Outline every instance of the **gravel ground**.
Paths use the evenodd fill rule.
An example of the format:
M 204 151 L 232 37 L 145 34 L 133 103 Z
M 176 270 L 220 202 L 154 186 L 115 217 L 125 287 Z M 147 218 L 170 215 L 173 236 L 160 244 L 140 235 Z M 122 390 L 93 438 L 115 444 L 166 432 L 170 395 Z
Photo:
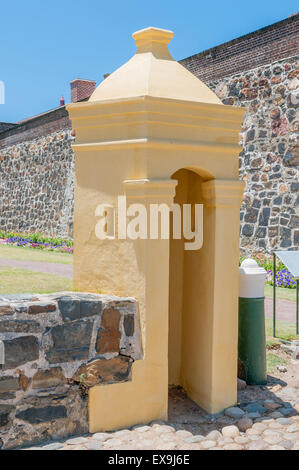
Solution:
M 43 446 L 26 448 L 31 450 L 174 450 L 299 450 L 299 361 L 292 361 L 288 358 L 287 372 L 277 372 L 268 378 L 268 384 L 264 386 L 246 386 L 244 382 L 239 382 L 238 403 L 234 406 L 217 415 L 210 415 L 189 399 L 181 387 L 171 387 L 169 393 L 169 419 L 167 423 L 157 422 L 107 433 L 101 433 L 71 438 L 64 441 L 47 443 Z

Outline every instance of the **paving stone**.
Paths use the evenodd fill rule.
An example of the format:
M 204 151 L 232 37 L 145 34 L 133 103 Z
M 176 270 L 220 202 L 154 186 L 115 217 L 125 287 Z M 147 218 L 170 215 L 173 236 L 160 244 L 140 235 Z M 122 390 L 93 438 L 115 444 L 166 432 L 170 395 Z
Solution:
M 155 440 L 159 439 L 159 437 L 160 435 L 154 430 L 151 429 L 147 431 L 142 433 L 138 433 L 132 430 L 130 435 L 126 437 L 126 440 L 133 441 L 137 439 L 137 440 L 146 439 Z M 165 433 L 163 434 L 167 434 L 169 433 Z
M 283 428 L 283 425 L 279 423 L 276 421 L 269 423 L 268 427 L 272 429 L 279 429 Z
M 73 446 L 69 446 L 70 448 L 70 450 L 74 450 L 75 451 L 80 450 L 78 451 L 86 450 L 86 449 L 83 444 L 81 445 Z
M 190 443 L 194 443 L 203 441 L 205 439 L 204 436 L 200 435 L 193 435 L 195 436 L 188 437 L 184 439 L 185 442 Z
M 281 409 L 280 410 L 280 411 L 282 415 L 288 417 L 286 416 L 291 416 L 293 414 L 297 412 L 292 408 L 283 408 Z
M 252 426 L 253 422 L 251 419 L 244 417 L 242 419 L 237 422 L 237 426 L 241 432 L 244 432 Z
M 229 437 L 231 438 L 236 436 L 239 435 L 239 430 L 236 426 L 232 425 L 233 426 L 227 426 L 222 429 L 222 433 L 223 437 Z
M 44 450 L 58 450 L 62 448 L 63 448 L 64 444 L 62 443 L 52 443 L 47 445 L 46 445 L 41 448 Z
M 122 429 L 124 430 L 120 430 L 113 433 L 113 436 L 116 437 L 122 437 L 126 438 L 130 436 L 132 433 L 132 431 L 128 429 Z
M 234 441 L 238 444 L 243 445 L 247 444 L 249 440 L 248 439 L 247 437 L 243 436 L 236 436 L 234 439 Z
M 192 437 L 192 433 L 188 431 L 184 430 L 180 430 L 176 431 L 177 438 L 178 437 L 182 439 L 185 439 L 189 437 Z
M 263 430 L 256 429 L 252 428 L 248 428 L 250 429 L 246 430 L 246 436 L 252 436 L 261 435 L 263 431 Z
M 159 440 L 164 442 L 177 441 L 178 439 L 175 433 L 171 433 L 171 432 L 169 433 L 161 433 L 159 436 Z
M 260 439 L 253 442 L 250 442 L 247 447 L 248 450 L 265 450 L 267 447 L 267 443 Z
M 110 438 L 111 438 L 111 434 L 105 433 L 96 433 L 94 434 L 93 434 L 91 438 L 98 441 L 104 441 Z
M 149 426 L 135 426 L 131 429 L 135 429 L 133 430 L 140 433 L 143 433 L 148 431 L 152 428 Z
M 270 416 L 275 419 L 282 417 L 283 417 L 283 414 L 281 412 L 277 411 L 270 413 L 269 417 Z
M 287 450 L 283 447 L 278 445 L 271 445 L 270 447 L 269 445 L 269 450 Z
M 276 430 L 276 431 L 272 429 L 267 429 L 263 432 L 263 436 L 279 436 L 277 437 L 281 436 L 281 433 Z
M 151 422 L 150 421 L 150 426 L 159 425 L 165 425 L 166 423 L 166 421 L 159 420 L 155 420 Z
M 257 412 L 251 412 L 247 414 L 247 417 L 251 419 L 257 419 L 261 417 L 261 414 Z
M 242 445 L 240 445 L 236 443 L 232 443 L 230 444 L 226 444 L 223 448 L 223 450 L 241 450 L 243 449 Z
M 201 448 L 204 449 L 209 449 L 216 446 L 216 441 L 212 440 L 203 440 L 201 443 Z
M 219 447 L 220 446 L 223 446 L 230 443 L 232 443 L 235 441 L 232 438 L 228 437 L 222 437 L 224 438 L 220 438 L 217 443 Z
M 157 428 L 154 429 L 157 430 L 158 434 L 171 432 L 175 432 L 175 431 L 174 427 L 166 425 L 161 425 Z
M 263 406 L 267 409 L 270 410 L 275 410 L 281 407 L 281 404 L 277 403 L 267 403 L 265 401 Z
M 89 441 L 88 440 L 86 437 L 76 437 L 74 438 L 68 439 L 68 440 L 64 442 L 68 445 L 76 445 L 83 444 Z
M 216 441 L 221 438 L 222 438 L 222 436 L 220 432 L 216 430 L 212 430 L 214 431 L 209 432 L 207 436 L 206 437 L 207 439 L 216 440 Z
M 225 415 L 235 419 L 240 419 L 245 413 L 244 411 L 237 407 L 230 407 L 226 409 L 225 408 L 224 414 L 225 412 Z
M 261 439 L 261 436 L 256 434 L 257 435 L 248 435 L 248 440 L 251 441 L 256 441 Z
M 237 389 L 239 390 L 243 390 L 245 389 L 247 385 L 245 381 L 239 378 L 237 378 Z
M 294 447 L 294 442 L 293 442 L 290 440 L 284 440 L 280 442 L 280 446 L 281 446 L 288 450 L 292 449 L 293 445 Z
M 287 440 L 291 440 L 294 441 L 299 440 L 299 433 L 289 433 L 285 432 L 284 434 L 283 432 L 283 438 Z
M 157 450 L 171 450 L 175 449 L 176 445 L 177 444 L 169 442 L 164 444 L 159 444 L 154 448 Z M 190 444 L 188 445 L 193 445 L 191 444 Z M 197 446 L 196 448 L 198 448 Z
M 274 436 L 276 435 L 263 435 L 263 440 L 269 444 L 271 445 L 275 445 L 279 443 L 282 439 L 280 435 Z
M 299 432 L 299 426 L 297 424 L 293 424 L 288 426 L 287 426 L 286 430 L 288 433 Z
M 252 426 L 252 428 L 253 430 L 262 432 L 267 429 L 267 428 L 266 424 L 262 423 L 254 423 Z
M 106 440 L 104 443 L 105 446 L 110 447 L 116 447 L 122 444 L 122 441 L 119 439 L 113 438 L 109 438 L 111 439 Z
M 101 450 L 103 449 L 103 445 L 99 442 L 92 441 L 85 443 L 84 446 L 87 450 Z
M 262 414 L 267 410 L 259 403 L 251 403 L 246 406 L 246 411 L 249 413 L 258 413 Z
M 287 424 L 293 424 L 293 422 L 290 418 L 286 418 L 282 417 L 284 418 L 279 418 L 278 417 L 277 422 L 284 425 Z
M 138 445 L 140 445 L 140 448 L 146 447 L 149 448 L 153 448 L 155 443 L 155 441 L 154 440 L 146 439 L 142 439 L 139 443 Z

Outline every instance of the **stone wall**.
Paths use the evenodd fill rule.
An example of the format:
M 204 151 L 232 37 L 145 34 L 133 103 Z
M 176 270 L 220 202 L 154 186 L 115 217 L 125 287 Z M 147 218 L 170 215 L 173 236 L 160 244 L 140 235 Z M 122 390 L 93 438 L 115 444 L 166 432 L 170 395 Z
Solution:
M 274 249 L 298 249 L 299 241 L 299 214 L 298 210 L 299 198 L 299 152 L 298 137 L 299 123 L 297 111 L 299 100 L 299 64 L 298 59 L 294 58 L 285 59 L 232 76 L 208 83 L 209 87 L 221 98 L 224 104 L 247 107 L 247 111 L 244 119 L 242 137 L 243 148 L 239 158 L 240 178 L 246 181 L 246 189 L 240 215 L 241 221 L 241 254 L 248 256 L 262 251 L 270 253 Z
M 0 230 L 26 232 L 41 232 L 45 234 L 67 237 L 72 236 L 73 224 L 73 191 L 74 169 L 74 157 L 71 145 L 73 138 L 69 129 L 65 129 L 30 140 L 23 141 L 0 149 Z
M 60 293 L 48 295 L 14 295 L 0 297 L 0 339 L 4 344 L 5 362 L 0 371 L 0 449 L 14 448 L 88 432 L 88 388 L 94 385 L 120 382 L 131 380 L 131 364 L 142 357 L 138 309 L 135 299 L 83 293 Z
M 299 18 L 297 13 L 291 17 L 221 45 L 179 61 L 187 68 L 207 84 L 228 105 L 244 106 L 248 109 L 244 121 L 242 137 L 243 150 L 240 154 L 240 177 L 246 181 L 247 187 L 241 211 L 241 254 L 248 256 L 261 251 L 269 253 L 275 248 L 289 249 L 298 248 L 299 239 L 298 204 L 298 142 L 296 145 L 298 94 L 298 61 L 296 61 Z M 72 236 L 74 159 L 71 145 L 73 138 L 71 134 L 71 124 L 64 106 L 22 122 L 0 133 L 0 230 L 10 231 L 37 232 L 65 237 Z

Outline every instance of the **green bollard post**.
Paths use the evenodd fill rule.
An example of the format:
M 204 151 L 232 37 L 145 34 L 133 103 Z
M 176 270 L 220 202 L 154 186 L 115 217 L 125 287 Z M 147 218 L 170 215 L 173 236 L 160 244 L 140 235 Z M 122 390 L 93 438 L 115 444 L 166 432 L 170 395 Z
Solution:
M 239 369 L 239 376 L 249 385 L 263 385 L 267 383 L 266 360 L 266 343 L 265 326 L 264 303 L 264 287 L 266 275 L 266 271 L 258 265 L 256 261 L 252 259 L 245 259 L 242 263 L 239 269 L 239 326 L 238 347 Z

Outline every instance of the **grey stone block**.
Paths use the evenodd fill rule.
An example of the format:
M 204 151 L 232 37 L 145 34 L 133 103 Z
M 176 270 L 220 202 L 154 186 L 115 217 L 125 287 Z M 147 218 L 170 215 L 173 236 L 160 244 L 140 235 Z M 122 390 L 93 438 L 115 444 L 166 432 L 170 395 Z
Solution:
M 87 317 L 96 315 L 100 315 L 102 312 L 102 302 L 98 300 L 86 300 L 73 299 L 70 297 L 65 297 L 58 300 L 58 306 L 62 317 L 65 322 L 77 320 L 83 317 Z
M 20 389 L 19 379 L 15 377 L 11 376 L 3 376 L 5 377 L 0 377 L 0 393 L 7 392 L 16 391 Z
M 9 422 L 9 416 L 14 407 L 9 405 L 0 405 L 0 427 L 2 427 L 8 424 Z
M 89 350 L 93 325 L 93 321 L 83 321 L 83 320 L 53 327 L 50 331 L 53 341 L 53 347 L 46 352 L 46 357 L 50 363 L 71 362 L 69 361 L 88 359 Z
M 39 357 L 39 347 L 37 338 L 34 336 L 24 336 L 9 340 L 4 340 L 5 354 L 5 360 L 4 369 L 14 368 L 21 365 L 38 359 Z
M 0 320 L 0 333 L 10 332 L 23 333 L 37 333 L 41 331 L 41 329 L 40 324 L 32 320 L 14 320 L 10 319 L 12 320 Z
M 32 424 L 37 424 L 42 422 L 46 422 L 67 417 L 67 411 L 64 406 L 58 405 L 60 406 L 48 406 L 40 408 L 32 407 L 17 413 L 15 417 L 21 420 L 26 421 Z

